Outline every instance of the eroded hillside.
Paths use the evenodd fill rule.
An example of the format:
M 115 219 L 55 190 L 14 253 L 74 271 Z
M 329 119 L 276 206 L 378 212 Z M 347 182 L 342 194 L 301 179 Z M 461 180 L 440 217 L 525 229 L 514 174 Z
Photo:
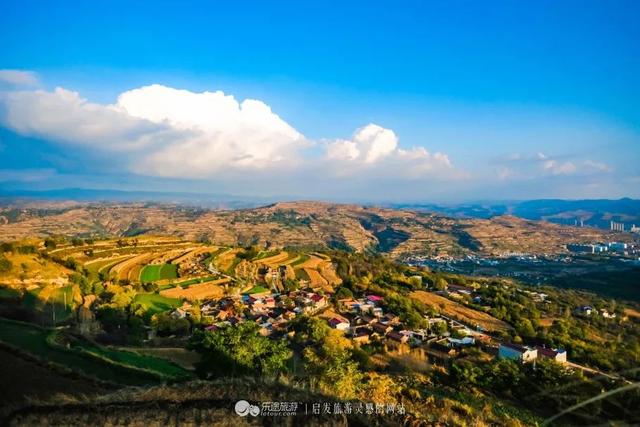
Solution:
M 33 236 L 44 237 L 51 235 L 80 236 L 114 236 L 169 235 L 191 240 L 206 240 L 215 244 L 230 245 L 258 244 L 277 247 L 294 246 L 349 249 L 359 251 L 370 249 L 388 253 L 396 257 L 407 254 L 422 254 L 446 256 L 459 256 L 471 253 L 487 255 L 501 255 L 514 252 L 524 252 L 538 254 L 563 252 L 566 243 L 615 239 L 628 240 L 632 238 L 621 234 L 608 236 L 609 232 L 590 228 L 576 228 L 506 216 L 495 217 L 490 219 L 456 219 L 436 214 L 370 207 L 312 202 L 291 202 L 244 210 L 222 211 L 163 205 L 123 205 L 99 204 L 64 206 L 53 209 L 33 207 L 18 209 L 7 208 L 0 211 L 0 234 L 5 241 Z

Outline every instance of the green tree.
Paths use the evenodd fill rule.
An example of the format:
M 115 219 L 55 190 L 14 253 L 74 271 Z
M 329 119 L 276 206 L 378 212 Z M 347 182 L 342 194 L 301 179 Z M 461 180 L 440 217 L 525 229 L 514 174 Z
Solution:
M 0 273 L 7 273 L 11 270 L 13 266 L 12 262 L 3 255 L 0 255 Z
M 50 238 L 48 238 L 44 240 L 44 245 L 47 250 L 52 250 L 56 248 L 57 246 L 56 241 Z
M 191 339 L 190 347 L 202 354 L 202 361 L 198 366 L 198 370 L 204 374 L 214 376 L 223 376 L 231 374 L 242 375 L 275 375 L 286 370 L 287 361 L 291 358 L 291 353 L 284 340 L 273 341 L 259 334 L 259 327 L 253 322 L 244 322 L 234 327 L 227 327 L 217 331 L 196 331 Z
M 336 292 L 334 296 L 336 300 L 346 299 L 350 299 L 353 298 L 353 292 L 348 288 L 344 286 L 341 286 Z

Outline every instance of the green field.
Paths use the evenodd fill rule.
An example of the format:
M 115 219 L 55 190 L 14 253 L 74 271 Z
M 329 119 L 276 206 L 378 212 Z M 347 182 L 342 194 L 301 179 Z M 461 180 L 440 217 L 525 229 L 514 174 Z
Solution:
M 258 285 L 259 286 L 255 286 L 246 293 L 250 295 L 252 294 L 256 294 L 260 293 L 267 292 L 270 290 L 266 288 Z
M 137 385 L 154 384 L 160 381 L 159 376 L 172 376 L 176 377 L 179 367 L 172 365 L 168 367 L 165 360 L 130 352 L 122 352 L 109 349 L 86 342 L 77 341 L 73 348 L 77 346 L 77 350 L 65 350 L 50 345 L 47 341 L 48 336 L 56 331 L 41 328 L 35 325 L 3 319 L 0 319 L 0 341 L 32 354 L 48 362 L 52 362 L 72 370 L 107 381 L 128 385 Z M 127 365 L 137 368 L 143 367 L 152 374 L 128 368 L 122 365 Z M 186 377 L 190 375 L 187 371 L 181 370 Z M 87 352 L 89 356 L 79 351 L 81 349 Z
M 117 363 L 157 373 L 163 376 L 178 379 L 182 378 L 187 379 L 190 375 L 182 368 L 167 360 L 131 351 L 115 350 L 107 347 L 97 346 L 85 341 L 79 341 L 71 348 L 80 349 L 92 355 Z
M 306 254 L 301 254 L 299 258 L 291 263 L 289 265 L 292 267 L 294 267 L 303 263 L 309 260 L 310 256 Z
M 152 282 L 156 281 L 169 279 L 173 279 L 177 278 L 177 266 L 172 264 L 160 264 L 156 265 L 148 265 L 143 268 L 140 275 L 140 282 Z
M 161 295 L 153 293 L 149 293 L 147 294 L 137 294 L 135 297 L 134 302 L 142 305 L 145 309 L 148 316 L 162 312 L 172 310 L 182 305 L 182 301 L 179 299 L 165 297 Z
M 220 276 L 210 276 L 208 277 L 191 279 L 180 282 L 173 283 L 159 286 L 159 289 L 162 290 L 169 289 L 174 287 L 179 286 L 183 288 L 187 288 L 192 285 L 195 284 L 205 283 L 211 281 L 217 280 L 221 278 Z
M 89 276 L 93 278 L 97 278 L 99 272 L 102 271 L 108 272 L 110 268 L 119 263 L 133 256 L 120 256 L 113 259 L 109 259 L 98 261 L 93 262 L 85 264 L 85 266 L 89 272 Z
M 305 270 L 301 269 L 296 269 L 295 271 L 295 275 L 298 280 L 310 280 L 309 276 Z
M 272 250 L 270 251 L 260 251 L 258 254 L 253 260 L 259 260 L 273 256 L 274 256 L 280 253 L 280 250 Z

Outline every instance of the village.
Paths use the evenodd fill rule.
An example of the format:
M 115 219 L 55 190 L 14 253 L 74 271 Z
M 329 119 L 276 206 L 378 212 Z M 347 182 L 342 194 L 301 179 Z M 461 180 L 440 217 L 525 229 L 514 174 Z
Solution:
M 302 315 L 315 316 L 324 320 L 330 328 L 340 331 L 358 346 L 376 343 L 381 344 L 387 349 L 403 352 L 419 349 L 429 363 L 449 366 L 452 361 L 465 354 L 465 349 L 475 348 L 492 357 L 511 359 L 522 363 L 531 362 L 539 358 L 551 359 L 559 363 L 567 363 L 567 352 L 562 349 L 555 349 L 538 346 L 528 346 L 502 341 L 500 337 L 485 330 L 479 325 L 469 325 L 441 314 L 433 317 L 424 316 L 426 328 L 413 329 L 406 326 L 397 314 L 384 309 L 384 298 L 373 293 L 358 297 L 337 299 L 331 293 L 308 286 L 287 292 L 280 292 L 257 286 L 245 294 L 203 301 L 199 307 L 201 315 L 211 323 L 204 329 L 214 332 L 222 328 L 234 327 L 243 322 L 251 321 L 257 323 L 261 335 L 275 339 L 292 338 L 296 332 L 291 329 L 291 321 Z M 480 303 L 482 298 L 474 293 L 474 289 L 450 284 L 446 292 L 436 292 L 457 300 L 465 295 Z M 190 316 L 196 302 L 186 302 L 170 314 L 175 318 L 185 318 Z M 522 290 L 537 301 L 544 301 L 546 294 Z M 576 312 L 581 311 L 585 307 L 578 307 Z

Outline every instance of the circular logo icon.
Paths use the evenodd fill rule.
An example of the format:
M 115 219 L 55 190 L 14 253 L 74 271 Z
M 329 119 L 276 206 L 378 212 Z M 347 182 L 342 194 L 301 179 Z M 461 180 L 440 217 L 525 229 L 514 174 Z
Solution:
M 260 411 L 259 407 L 255 405 L 251 405 L 250 409 L 249 411 L 252 416 L 258 416 L 260 412 Z
M 260 410 L 259 406 L 250 404 L 247 400 L 239 400 L 235 405 L 235 411 L 238 415 L 243 417 L 248 415 L 257 416 L 260 414 Z
M 240 416 L 247 416 L 249 413 L 251 407 L 250 403 L 244 400 L 239 400 L 235 405 L 235 412 Z

